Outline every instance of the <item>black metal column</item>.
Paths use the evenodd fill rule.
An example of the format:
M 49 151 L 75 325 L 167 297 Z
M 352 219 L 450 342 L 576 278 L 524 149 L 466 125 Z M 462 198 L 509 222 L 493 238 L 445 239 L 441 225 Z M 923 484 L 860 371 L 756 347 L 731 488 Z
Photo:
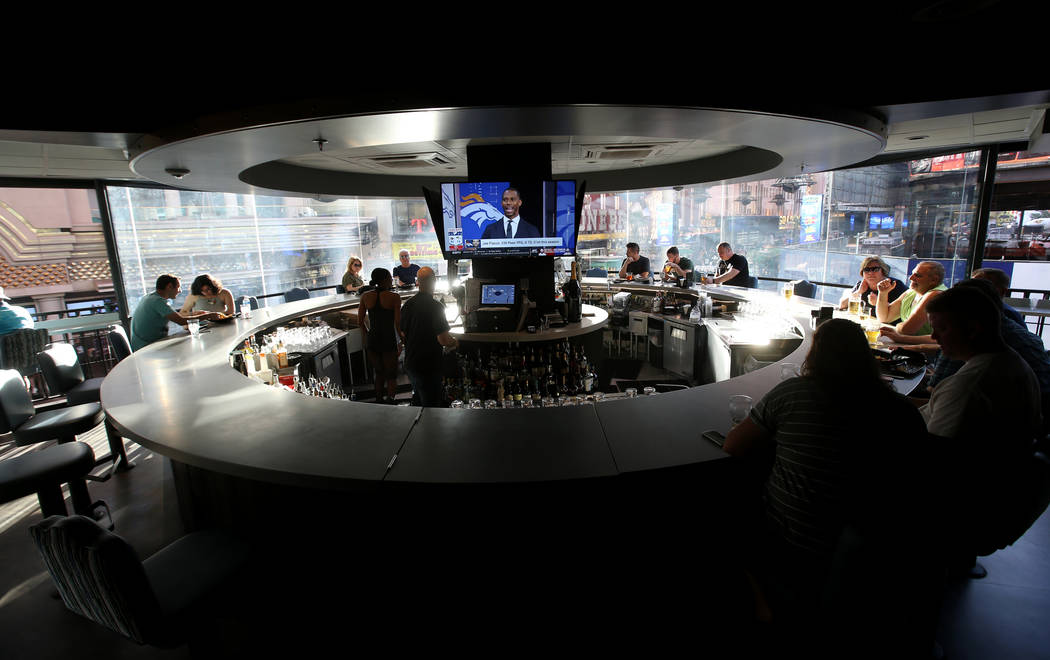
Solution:
M 970 243 L 970 252 L 967 259 L 967 276 L 982 265 L 989 221 L 991 202 L 993 194 L 997 162 L 998 144 L 985 147 L 982 151 L 979 173 L 980 192 L 973 231 Z
M 95 189 L 98 202 L 106 248 L 111 271 L 111 275 L 118 302 L 118 311 L 122 324 L 126 331 L 130 332 L 130 327 L 128 302 L 124 285 L 121 266 L 115 240 L 115 234 L 109 207 L 106 185 L 103 181 L 96 181 Z

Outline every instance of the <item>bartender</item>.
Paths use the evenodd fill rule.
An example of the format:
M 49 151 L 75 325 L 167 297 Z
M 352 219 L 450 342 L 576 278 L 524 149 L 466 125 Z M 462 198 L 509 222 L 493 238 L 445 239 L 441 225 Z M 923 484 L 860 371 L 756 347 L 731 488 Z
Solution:
M 684 278 L 688 281 L 692 279 L 692 275 L 694 267 L 690 259 L 680 256 L 677 246 L 672 246 L 666 251 L 667 261 L 664 267 L 663 278 L 664 281 L 677 280 Z
M 619 279 L 635 279 L 633 280 L 647 279 L 651 273 L 649 259 L 640 255 L 640 248 L 638 244 L 634 242 L 626 243 L 626 257 L 623 262 L 619 274 Z

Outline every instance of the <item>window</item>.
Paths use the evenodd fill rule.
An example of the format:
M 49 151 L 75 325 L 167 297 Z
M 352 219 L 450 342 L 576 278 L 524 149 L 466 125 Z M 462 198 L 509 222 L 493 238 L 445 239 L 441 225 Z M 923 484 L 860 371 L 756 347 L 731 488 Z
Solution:
M 260 304 L 283 302 L 282 293 L 294 287 L 333 287 L 339 284 L 351 254 L 363 259 L 365 279 L 374 267 L 393 268 L 400 249 L 409 249 L 414 263 L 432 266 L 440 275 L 447 271 L 424 202 L 416 199 L 341 199 L 325 202 L 308 198 L 212 193 L 110 185 L 107 190 L 117 247 L 131 314 L 140 299 L 155 288 L 156 277 L 167 272 L 183 279 L 183 294 L 175 303 L 180 306 L 193 278 L 205 272 L 219 279 L 237 298 L 246 295 L 260 297 Z

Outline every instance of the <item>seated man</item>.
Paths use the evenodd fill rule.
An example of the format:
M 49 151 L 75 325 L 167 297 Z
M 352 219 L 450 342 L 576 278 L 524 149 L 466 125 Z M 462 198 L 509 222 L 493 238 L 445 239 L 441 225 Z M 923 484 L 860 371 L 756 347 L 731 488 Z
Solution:
M 395 286 L 411 286 L 416 284 L 416 279 L 420 266 L 411 263 L 408 250 L 401 250 L 399 254 L 400 265 L 393 268 L 392 273 Z
M 888 278 L 877 283 L 879 293 L 876 303 L 876 316 L 880 322 L 887 323 L 893 319 L 900 318 L 901 322 L 896 327 L 897 332 L 903 335 L 928 335 L 931 331 L 926 312 L 926 305 L 947 288 L 943 283 L 945 273 L 942 265 L 932 261 L 923 261 L 916 265 L 909 279 L 909 290 L 892 302 L 888 301 L 895 284 Z
M 169 321 L 184 326 L 191 319 L 208 320 L 221 318 L 222 314 L 218 312 L 206 312 L 200 311 L 183 314 L 173 309 L 171 303 L 181 291 L 181 282 L 175 275 L 165 274 L 158 277 L 155 290 L 140 300 L 131 319 L 131 349 L 136 351 L 167 336 Z
M 10 304 L 11 298 L 5 295 L 4 288 L 0 287 L 0 334 L 7 334 L 22 329 L 30 329 L 34 328 L 34 322 L 31 315 L 25 308 L 15 305 Z
M 664 271 L 663 276 L 664 281 L 685 279 L 688 283 L 692 281 L 692 275 L 694 267 L 691 260 L 681 256 L 677 247 L 673 246 L 666 251 L 667 260 Z
M 650 275 L 651 271 L 649 259 L 640 255 L 640 247 L 637 243 L 631 242 L 626 245 L 626 257 L 623 262 L 618 277 L 621 279 L 647 279 Z
M 980 268 L 972 272 L 972 279 L 985 280 L 991 282 L 994 286 L 1000 298 L 1006 298 L 1008 295 L 1011 279 L 1004 271 L 992 268 Z M 1003 302 L 1003 309 L 1004 315 L 1022 325 L 1024 325 L 1024 319 L 1022 314 L 1017 310 Z
M 1007 451 L 1009 447 L 1027 443 L 1035 436 L 1041 424 L 1039 384 L 1032 370 L 1017 353 L 1006 345 L 1001 334 L 1001 313 L 986 294 L 969 285 L 947 291 L 931 302 L 928 309 L 933 330 L 932 338 L 940 344 L 942 353 L 948 358 L 965 362 L 958 372 L 942 380 L 933 390 L 929 403 L 920 409 L 930 433 L 946 438 L 975 433 L 975 429 L 986 429 L 990 434 L 982 440 L 994 446 L 997 452 Z
M 937 476 L 944 482 L 938 485 L 944 509 L 946 551 L 951 563 L 980 575 L 975 559 L 979 549 L 1003 543 L 1004 536 L 1013 532 L 1018 523 L 1011 515 L 1024 495 L 1018 487 L 1027 473 L 1034 442 L 1041 425 L 1039 390 L 1035 375 L 1025 362 L 1004 343 L 1000 334 L 1001 314 L 989 297 L 974 287 L 955 287 L 930 302 L 928 309 L 934 337 L 947 357 L 965 362 L 959 371 L 940 382 L 933 390 L 928 403 L 920 408 L 930 434 L 942 440 L 942 459 Z
M 747 259 L 741 255 L 734 253 L 729 243 L 723 242 L 718 245 L 716 250 L 720 259 L 716 275 L 711 281 L 716 284 L 724 284 L 733 286 L 748 287 L 750 282 L 749 267 Z

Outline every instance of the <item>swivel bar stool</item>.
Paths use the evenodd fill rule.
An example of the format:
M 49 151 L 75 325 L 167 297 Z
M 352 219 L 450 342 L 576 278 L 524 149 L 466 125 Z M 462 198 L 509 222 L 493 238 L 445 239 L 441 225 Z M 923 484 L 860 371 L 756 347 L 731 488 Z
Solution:
M 93 517 L 93 508 L 106 506 L 101 500 L 92 504 L 85 481 L 94 465 L 94 457 L 91 447 L 84 443 L 77 442 L 52 446 L 39 451 L 31 451 L 22 455 L 0 461 L 0 502 L 8 502 L 33 493 L 37 494 L 43 517 L 67 514 L 61 490 L 61 483 L 68 483 L 74 513 Z
M 52 343 L 38 354 L 39 365 L 51 395 L 66 395 L 67 406 L 74 407 L 82 404 L 100 402 L 100 390 L 104 377 L 85 379 L 75 348 L 71 344 L 61 343 Z M 115 471 L 124 471 L 134 467 L 128 460 L 122 438 L 115 428 L 106 420 L 105 427 L 110 448 L 110 454 L 99 458 L 95 464 L 99 465 L 112 461 L 113 465 L 111 471 L 100 480 L 108 479 Z
M 119 362 L 132 354 L 129 339 L 124 329 L 121 325 L 112 325 L 108 334 L 108 339 L 112 354 L 116 357 L 116 361 Z

